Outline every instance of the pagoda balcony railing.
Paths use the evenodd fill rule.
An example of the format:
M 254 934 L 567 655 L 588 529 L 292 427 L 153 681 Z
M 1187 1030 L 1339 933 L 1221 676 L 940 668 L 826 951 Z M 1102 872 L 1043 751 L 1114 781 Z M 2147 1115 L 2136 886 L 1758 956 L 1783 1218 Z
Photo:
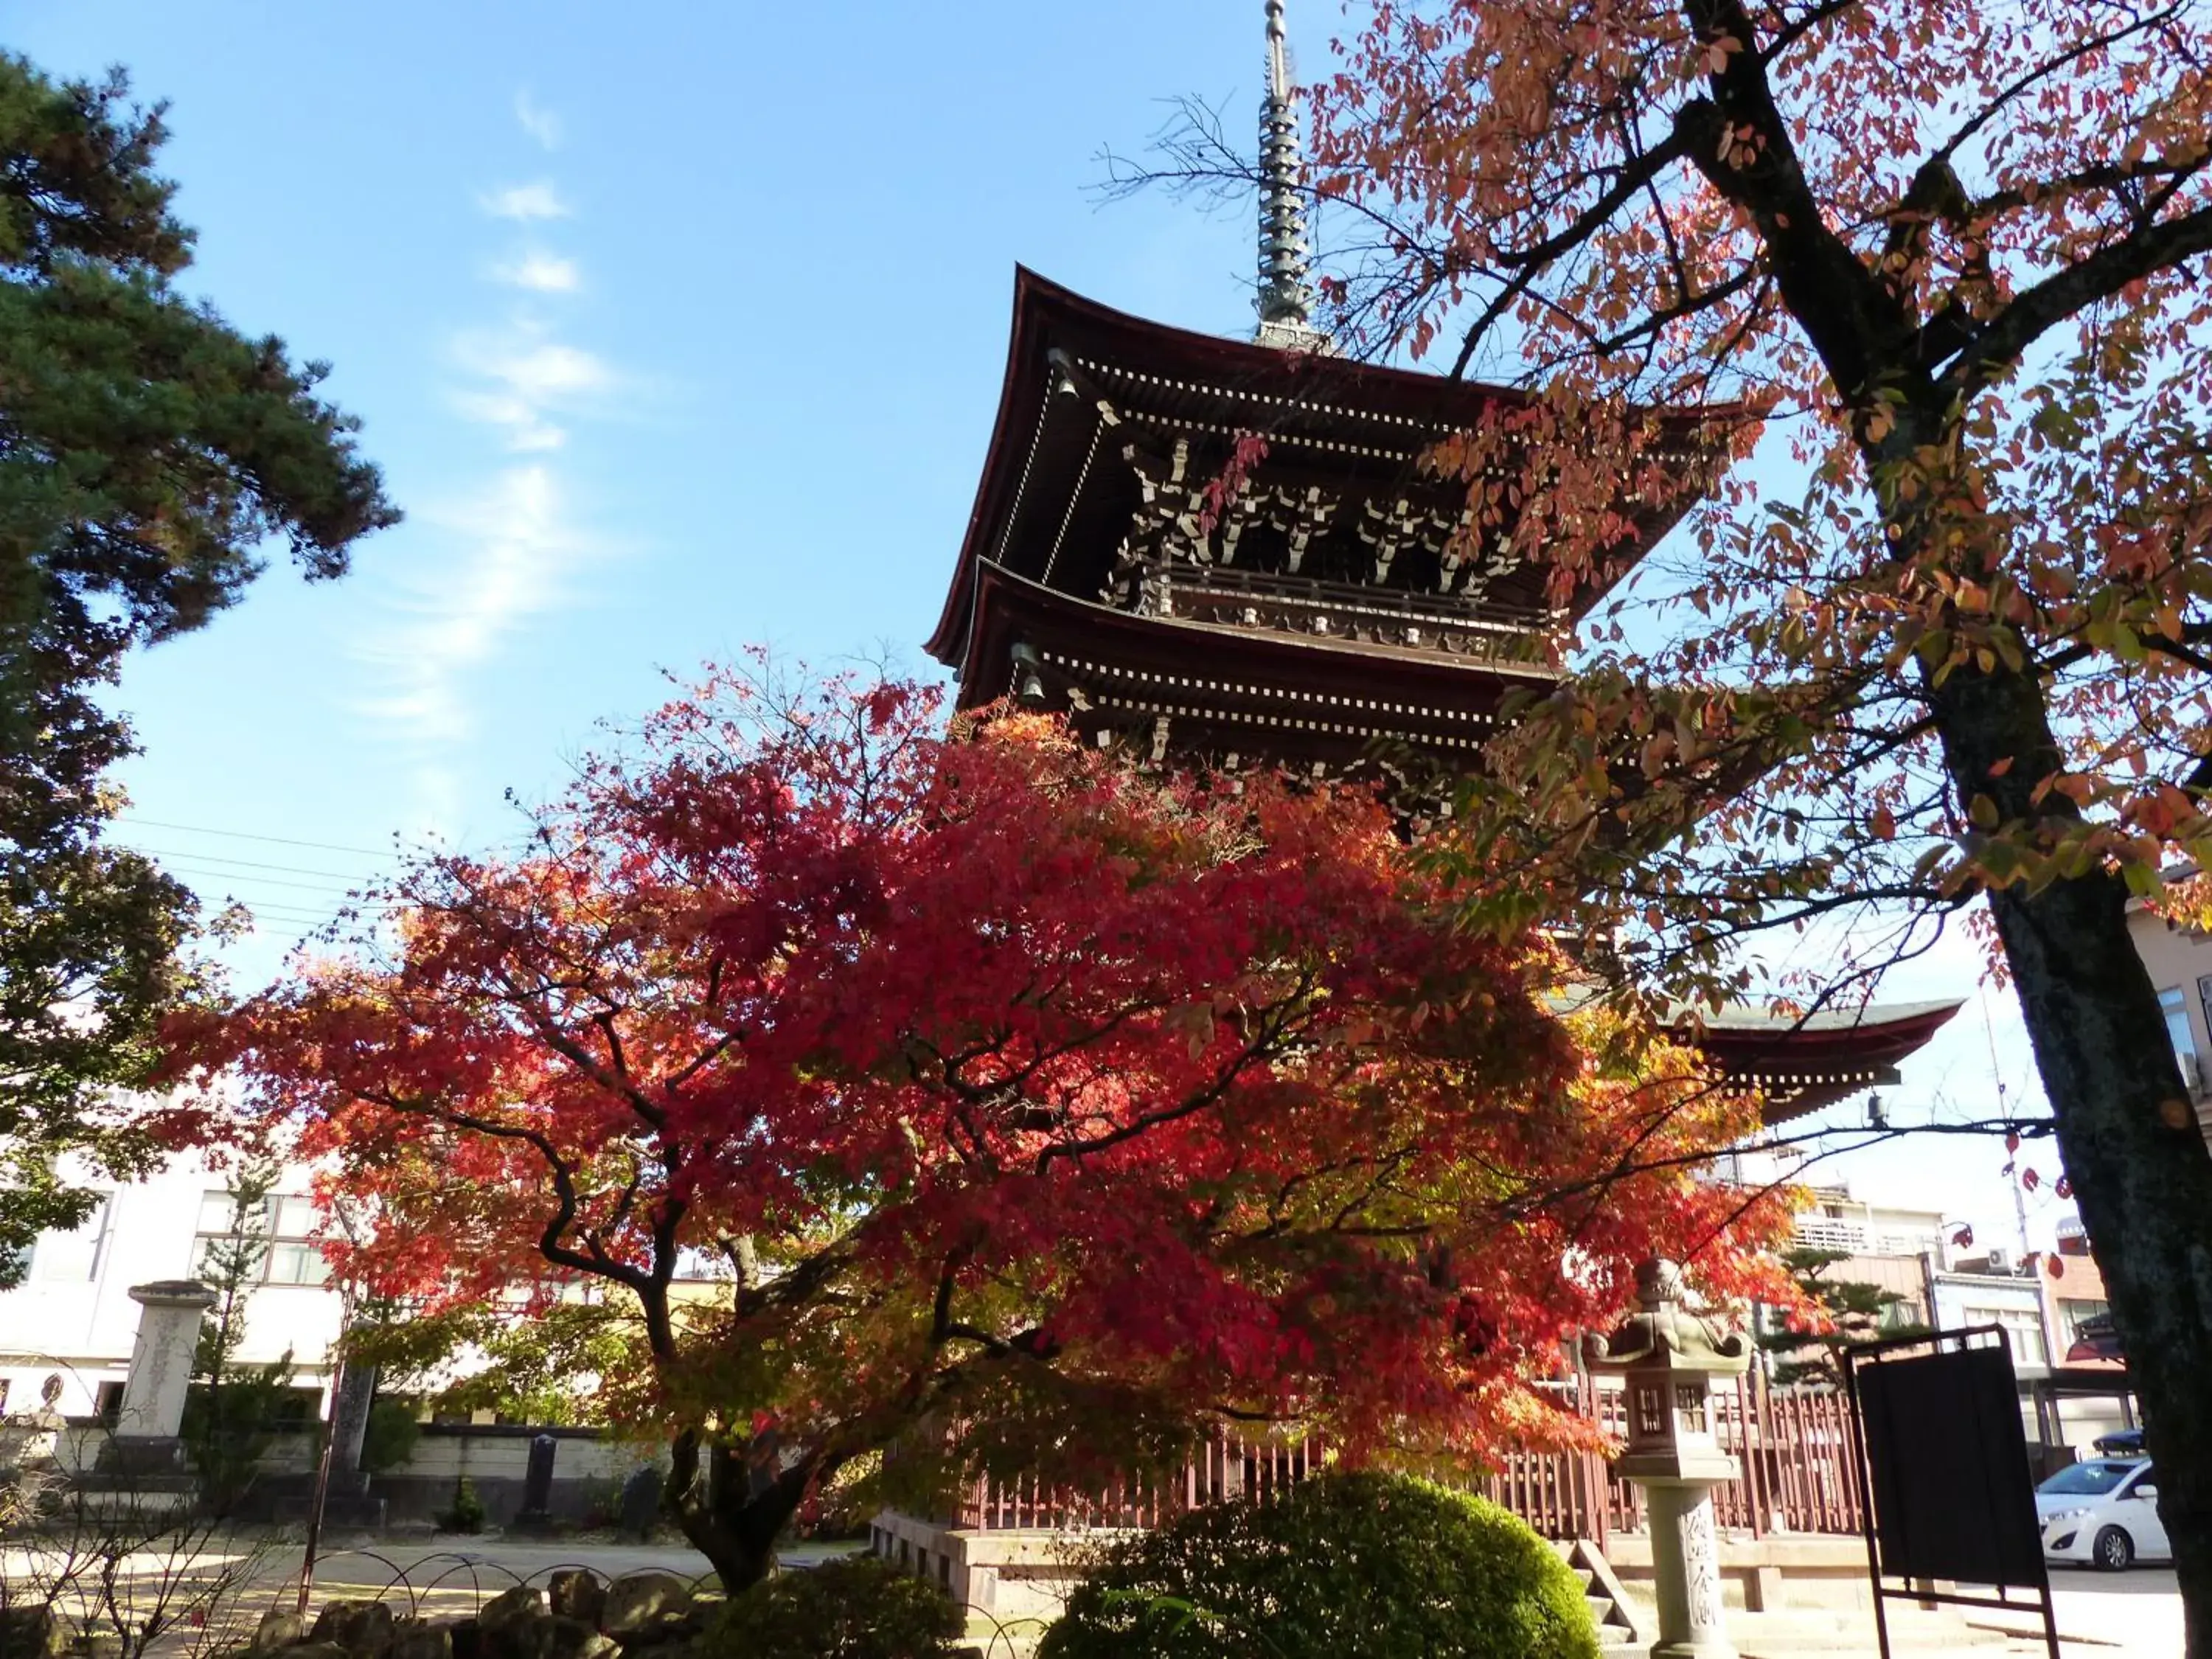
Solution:
M 1559 626 L 1552 612 L 1462 596 L 1375 586 L 1223 567 L 1156 563 L 1139 567 L 1125 589 L 1135 614 L 1420 650 L 1475 662 L 1510 663 L 1523 668 L 1546 669 Z

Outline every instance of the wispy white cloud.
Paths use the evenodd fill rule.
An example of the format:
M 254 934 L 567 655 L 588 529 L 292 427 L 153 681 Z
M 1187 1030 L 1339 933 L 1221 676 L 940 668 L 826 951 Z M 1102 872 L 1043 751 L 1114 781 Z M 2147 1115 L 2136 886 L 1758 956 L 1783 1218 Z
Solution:
M 539 293 L 568 293 L 580 287 L 580 271 L 574 260 L 541 250 L 526 250 L 492 269 L 495 281 Z
M 550 180 L 539 180 L 488 192 L 478 198 L 482 210 L 495 217 L 526 222 L 568 217 L 572 210 Z
M 454 393 L 454 404 L 467 419 L 501 429 L 511 451 L 539 452 L 558 448 L 566 441 L 566 429 L 556 418 L 574 410 L 580 399 L 608 392 L 616 377 L 604 362 L 589 351 L 547 337 L 542 330 L 519 322 L 503 330 L 465 336 L 458 344 L 455 356 L 473 383 Z
M 557 148 L 562 136 L 562 125 L 554 112 L 536 102 L 526 88 L 516 93 L 514 108 L 516 119 L 526 134 L 549 152 Z
M 566 579 L 599 549 L 574 528 L 574 510 L 561 480 L 547 464 L 530 461 L 505 468 L 471 495 L 443 506 L 431 505 L 418 515 L 446 551 L 434 568 L 392 597 L 380 627 L 356 647 L 385 689 L 363 701 L 361 710 L 394 738 L 432 749 L 466 739 L 474 731 L 467 680 L 495 659 L 507 639 L 530 620 L 567 602 Z M 425 788 L 434 783 L 439 769 L 434 763 L 422 774 Z
M 577 262 L 543 244 L 544 232 L 531 231 L 480 274 L 512 290 L 504 317 L 457 335 L 448 350 L 450 404 L 464 421 L 483 429 L 480 459 L 474 482 L 421 505 L 412 516 L 428 553 L 410 575 L 395 573 L 353 647 L 368 672 L 369 689 L 356 705 L 383 739 L 404 747 L 412 760 L 417 816 L 429 824 L 450 824 L 472 793 L 460 746 L 475 736 L 484 687 L 505 659 L 522 659 L 534 623 L 576 602 L 575 574 L 613 550 L 587 528 L 592 519 L 560 455 L 576 422 L 605 411 L 625 382 L 600 356 L 558 335 L 540 296 L 572 293 L 582 285 Z M 477 198 L 484 214 L 528 226 L 570 216 L 571 206 L 550 177 L 491 191 Z M 532 138 L 550 151 L 562 138 L 558 118 L 524 92 L 515 97 L 514 117 Z

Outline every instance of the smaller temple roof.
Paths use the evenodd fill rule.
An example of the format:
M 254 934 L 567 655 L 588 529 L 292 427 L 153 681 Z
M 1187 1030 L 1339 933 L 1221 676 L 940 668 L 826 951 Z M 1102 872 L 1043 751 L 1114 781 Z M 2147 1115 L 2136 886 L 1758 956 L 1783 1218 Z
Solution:
M 1771 1125 L 1801 1117 L 1863 1090 L 1896 1085 L 1899 1064 L 1923 1046 L 1965 1005 L 1961 998 L 1817 1010 L 1801 1014 L 1765 1007 L 1735 1004 L 1683 1024 L 1683 1038 L 1703 1052 L 1729 1076 L 1760 1087 L 1766 1094 L 1765 1121 Z
M 1770 1006 L 1732 1004 L 1704 1017 L 1708 1032 L 1748 1033 L 1850 1031 L 1862 1034 L 1900 1022 L 1932 1017 L 1938 1026 L 1964 1006 L 1964 999 L 1941 999 L 1907 1002 L 1869 1004 L 1856 1008 L 1814 1010 L 1799 1015 Z

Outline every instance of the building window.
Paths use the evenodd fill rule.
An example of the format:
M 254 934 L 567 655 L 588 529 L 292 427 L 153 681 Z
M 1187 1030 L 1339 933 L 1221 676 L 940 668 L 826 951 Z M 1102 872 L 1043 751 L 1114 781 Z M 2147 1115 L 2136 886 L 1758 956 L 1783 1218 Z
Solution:
M 1962 1322 L 1968 1327 L 1995 1325 L 2001 1327 L 2008 1337 L 2014 1362 L 2018 1365 L 2047 1367 L 2050 1362 L 2044 1326 L 2037 1310 L 2025 1308 L 1967 1306 L 1962 1309 Z
M 2193 1090 L 2200 1085 L 2200 1070 L 2184 992 L 2178 987 L 2160 990 L 2159 1000 L 2176 1059 L 2185 1083 Z
M 315 1239 L 320 1222 L 312 1199 L 303 1194 L 270 1194 L 263 1200 L 260 1216 L 244 1218 L 247 1234 L 258 1234 L 263 1242 L 258 1273 L 247 1275 L 255 1283 L 319 1285 L 328 1279 L 328 1266 Z M 232 1242 L 239 1222 L 234 1196 L 228 1191 L 207 1191 L 204 1195 L 192 1255 L 192 1276 L 204 1279 L 218 1271 L 212 1253 Z
M 91 1214 L 75 1230 L 43 1233 L 34 1248 L 29 1277 L 36 1282 L 83 1284 L 95 1279 L 103 1255 L 112 1198 L 104 1194 L 99 1198 Z
M 2110 1318 L 2109 1304 L 2105 1299 L 2060 1299 L 2057 1305 L 2062 1334 L 2069 1349 L 2084 1340 L 2083 1325 L 2088 1322 L 2096 1321 L 2108 1326 Z M 2100 1334 L 2093 1327 L 2091 1335 Z

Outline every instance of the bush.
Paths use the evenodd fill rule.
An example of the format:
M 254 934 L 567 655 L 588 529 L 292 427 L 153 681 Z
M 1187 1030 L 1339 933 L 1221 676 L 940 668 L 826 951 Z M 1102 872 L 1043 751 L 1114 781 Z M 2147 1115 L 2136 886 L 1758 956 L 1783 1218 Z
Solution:
M 785 1572 L 757 1583 L 726 1606 L 702 1646 L 702 1659 L 943 1659 L 964 1629 L 962 1613 L 941 1590 L 870 1555 L 842 1558 L 813 1569 Z
M 421 1431 L 412 1401 L 393 1396 L 377 1396 L 371 1405 L 365 1426 L 361 1456 L 361 1468 L 372 1474 L 388 1471 L 406 1462 L 413 1453 Z
M 859 1457 L 842 1467 L 830 1479 L 811 1490 L 793 1522 L 793 1535 L 812 1540 L 849 1540 L 868 1537 L 872 1516 L 884 1506 L 879 1488 L 883 1455 L 877 1451 Z
M 1517 1518 L 1489 1502 L 1408 1478 L 1362 1473 L 1313 1479 L 1269 1504 L 1214 1505 L 1109 1549 L 1038 1648 L 1038 1659 L 1596 1659 L 1596 1636 L 1579 1582 L 1554 1550 Z
M 465 1534 L 474 1534 L 482 1531 L 487 1518 L 487 1511 L 471 1480 L 464 1474 L 457 1479 L 453 1505 L 440 1520 L 447 1530 Z

